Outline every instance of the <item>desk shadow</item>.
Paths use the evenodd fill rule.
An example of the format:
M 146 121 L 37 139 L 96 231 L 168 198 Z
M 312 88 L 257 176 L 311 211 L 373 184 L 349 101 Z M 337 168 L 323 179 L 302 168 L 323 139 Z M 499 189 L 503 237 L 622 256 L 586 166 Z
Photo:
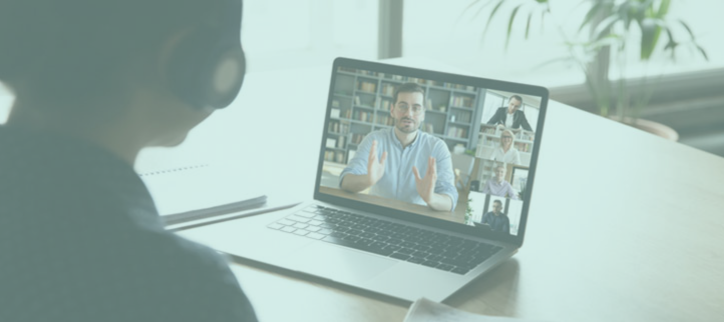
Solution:
M 229 254 L 225 254 L 235 263 L 259 269 L 274 274 L 296 279 L 326 287 L 335 289 L 376 300 L 406 308 L 410 306 L 412 302 L 400 299 L 386 295 L 354 287 L 317 276 L 282 268 Z
M 519 291 L 520 264 L 515 258 L 511 258 L 501 264 L 492 270 L 473 281 L 443 302 L 449 305 L 455 307 L 477 312 L 485 312 L 486 314 L 504 316 L 514 316 L 517 310 L 517 299 Z

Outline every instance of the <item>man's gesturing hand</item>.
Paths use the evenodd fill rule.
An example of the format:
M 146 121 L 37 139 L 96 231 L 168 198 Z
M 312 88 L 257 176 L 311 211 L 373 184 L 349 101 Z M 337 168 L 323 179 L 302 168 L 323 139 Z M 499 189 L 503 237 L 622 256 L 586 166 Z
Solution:
M 431 197 L 434 193 L 434 190 L 437 178 L 436 165 L 436 159 L 432 157 L 429 157 L 427 171 L 424 178 L 421 178 L 417 168 L 413 165 L 413 172 L 415 176 L 416 186 L 417 192 L 426 203 L 430 204 Z
M 378 162 L 377 151 L 377 146 L 378 142 L 375 140 L 372 144 L 370 150 L 368 161 L 367 170 L 369 181 L 369 186 L 373 186 L 377 181 L 379 181 L 384 174 L 385 168 L 385 162 L 387 155 L 387 151 L 383 152 L 381 157 Z

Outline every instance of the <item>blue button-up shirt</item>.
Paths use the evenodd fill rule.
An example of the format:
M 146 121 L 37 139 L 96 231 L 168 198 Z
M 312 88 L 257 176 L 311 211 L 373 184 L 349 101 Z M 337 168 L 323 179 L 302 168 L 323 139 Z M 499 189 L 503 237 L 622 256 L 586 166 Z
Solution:
M 370 190 L 370 194 L 421 205 L 427 205 L 417 192 L 415 178 L 412 167 L 416 166 L 421 177 L 424 178 L 428 167 L 428 158 L 432 155 L 436 160 L 437 180 L 434 192 L 440 194 L 448 195 L 452 199 L 453 211 L 458 199 L 458 193 L 454 183 L 454 175 L 450 153 L 446 145 L 442 140 L 419 130 L 417 137 L 411 144 L 404 148 L 394 133 L 394 129 L 390 128 L 375 131 L 368 134 L 359 145 L 357 152 L 340 175 L 340 186 L 345 174 L 367 175 L 367 164 L 371 146 L 373 141 L 377 141 L 377 155 L 379 160 L 383 152 L 387 152 L 384 175 Z

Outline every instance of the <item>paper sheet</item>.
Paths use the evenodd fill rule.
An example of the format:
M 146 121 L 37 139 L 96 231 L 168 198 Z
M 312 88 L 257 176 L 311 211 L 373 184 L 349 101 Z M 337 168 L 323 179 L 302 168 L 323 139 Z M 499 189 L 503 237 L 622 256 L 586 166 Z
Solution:
M 412 304 L 403 322 L 438 322 L 442 321 L 449 322 L 540 322 L 540 320 L 534 320 L 500 317 L 485 316 L 471 313 L 429 300 L 425 298 L 420 298 Z

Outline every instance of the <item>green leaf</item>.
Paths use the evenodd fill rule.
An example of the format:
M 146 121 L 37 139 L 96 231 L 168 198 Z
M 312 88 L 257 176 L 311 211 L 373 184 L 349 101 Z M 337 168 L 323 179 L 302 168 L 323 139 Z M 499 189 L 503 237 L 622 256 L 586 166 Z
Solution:
M 489 17 L 484 30 L 483 35 L 485 35 L 492 20 L 496 13 L 504 2 L 504 0 L 500 0 L 496 6 L 493 9 Z
M 647 0 L 643 2 L 639 4 L 639 5 L 636 9 L 636 19 L 637 21 L 641 21 L 647 17 L 653 17 L 653 15 L 646 15 L 648 14 L 650 10 L 652 14 L 653 12 L 653 6 L 654 0 Z
M 586 15 L 577 32 L 580 33 L 586 25 L 590 23 L 594 17 L 595 16 L 599 13 L 599 9 L 603 6 L 603 2 L 597 1 L 589 10 Z
M 708 55 L 707 55 L 705 50 L 699 45 L 696 45 L 697 48 L 704 57 L 706 61 L 709 61 Z
M 630 1 L 627 1 L 618 6 L 618 10 L 615 10 L 611 17 L 615 17 L 618 16 L 617 18 L 624 22 L 624 26 L 625 30 L 628 30 L 632 21 L 631 16 L 633 9 Z
M 695 38 L 695 37 L 692 30 L 691 29 L 688 25 L 688 24 L 681 20 L 679 20 L 680 24 L 686 29 L 692 40 L 696 39 Z
M 486 2 L 481 5 L 473 16 L 473 18 L 477 18 L 483 10 L 484 9 L 493 2 L 492 0 Z M 476 4 L 482 1 L 483 0 L 473 0 L 463 11 L 458 19 L 461 19 L 464 14 L 469 10 L 473 8 Z
M 532 11 L 531 13 L 529 13 L 526 24 L 525 35 L 525 39 L 528 39 L 529 37 L 529 33 L 531 22 L 533 15 Z
M 662 28 L 652 19 L 646 18 L 640 24 L 642 34 L 641 43 L 641 54 L 640 56 L 641 60 L 648 60 L 651 56 L 658 40 L 660 33 Z
M 513 10 L 509 19 L 506 37 L 505 49 L 507 50 L 512 30 L 513 25 L 518 11 L 522 5 L 523 4 L 516 6 Z
M 660 4 L 658 12 L 656 15 L 656 17 L 660 19 L 666 16 L 668 12 L 671 0 L 662 0 L 661 4 Z
M 477 3 L 481 2 L 483 0 L 474 0 L 462 11 L 465 12 L 469 10 L 474 7 Z M 489 1 L 481 6 L 483 8 L 489 4 Z
M 688 24 L 681 20 L 678 21 L 682 24 L 689 34 L 693 42 L 697 49 L 707 61 L 709 60 L 706 51 L 698 44 L 696 42 L 694 34 L 692 30 L 688 25 Z
M 671 54 L 672 58 L 674 57 L 674 53 L 676 48 L 678 44 L 674 39 L 673 34 L 669 28 L 665 28 L 665 30 L 668 36 L 669 41 L 667 43 L 664 48 L 664 51 L 669 50 L 671 50 Z
M 620 21 L 618 16 L 614 15 L 610 15 L 601 21 L 598 25 L 595 31 L 595 35 L 594 40 L 598 40 L 603 38 L 610 34 L 611 29 L 615 23 Z

